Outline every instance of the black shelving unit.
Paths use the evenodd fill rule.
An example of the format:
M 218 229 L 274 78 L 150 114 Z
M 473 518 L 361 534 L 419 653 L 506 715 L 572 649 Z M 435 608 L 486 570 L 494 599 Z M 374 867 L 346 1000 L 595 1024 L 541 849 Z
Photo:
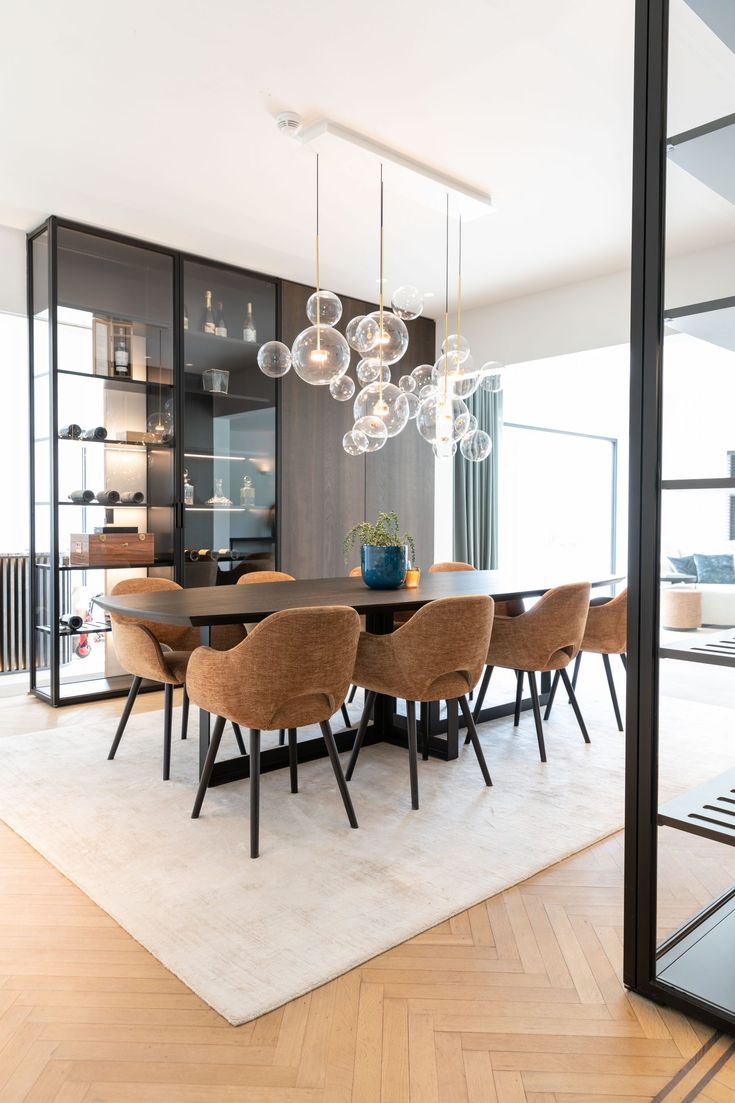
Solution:
M 117 665 L 107 626 L 92 605 L 93 597 L 133 571 L 173 579 L 186 586 L 235 581 L 241 572 L 277 564 L 277 385 L 257 370 L 257 352 L 261 342 L 278 336 L 277 280 L 52 216 L 28 237 L 28 270 L 31 412 L 31 690 L 52 706 L 127 693 L 131 679 Z M 154 554 L 148 563 L 70 563 L 70 537 L 106 525 L 128 526 L 154 535 Z M 76 503 L 67 496 L 76 489 L 143 491 L 144 503 Z M 226 337 L 202 332 L 202 311 L 206 289 L 221 303 L 230 331 Z M 59 438 L 60 428 L 73 422 L 87 429 L 103 424 L 109 433 L 105 441 Z M 206 391 L 202 374 L 209 370 L 229 372 L 227 394 Z M 233 503 L 232 512 L 208 507 L 218 477 Z M 197 493 L 193 512 L 187 512 L 182 476 L 187 464 Z M 71 611 L 90 618 L 78 633 L 61 627 L 60 616 Z M 256 341 L 242 340 L 247 304 L 252 302 Z M 255 501 L 240 505 L 240 487 L 247 472 L 255 489 Z M 157 424 L 164 430 L 151 440 L 126 440 L 125 432 L 145 433 Z M 184 550 L 195 546 L 199 559 L 188 562 Z M 115 365 L 119 345 L 129 363 Z
M 662 845 L 674 852 L 686 835 L 695 835 L 715 849 L 735 845 L 735 770 L 715 777 L 669 801 L 659 796 L 659 763 L 663 748 L 659 704 L 662 661 L 691 664 L 690 674 L 702 678 L 707 667 L 728 670 L 735 666 L 735 629 L 724 627 L 716 634 L 678 640 L 669 632 L 662 640 L 659 617 L 660 569 L 667 512 L 675 496 L 682 496 L 695 535 L 699 505 L 707 495 L 735 492 L 735 479 L 724 470 L 690 471 L 669 470 L 685 445 L 666 451 L 669 410 L 663 397 L 685 399 L 693 410 L 704 408 L 701 377 L 693 360 L 691 378 L 670 374 L 666 335 L 677 331 L 735 352 L 735 294 L 665 309 L 666 261 L 666 194 L 669 166 L 675 164 L 711 190 L 734 204 L 735 115 L 708 121 L 670 137 L 667 126 L 669 22 L 680 14 L 679 0 L 637 0 L 634 121 L 633 257 L 631 331 L 631 411 L 629 621 L 628 663 L 624 981 L 637 992 L 732 1032 L 735 1025 L 735 962 L 731 950 L 735 929 L 735 884 L 659 941 L 659 861 Z M 687 0 L 687 4 L 731 50 L 735 50 L 735 27 L 730 0 Z M 708 732 L 705 718 L 691 726 L 691 748 L 698 761 L 706 761 Z

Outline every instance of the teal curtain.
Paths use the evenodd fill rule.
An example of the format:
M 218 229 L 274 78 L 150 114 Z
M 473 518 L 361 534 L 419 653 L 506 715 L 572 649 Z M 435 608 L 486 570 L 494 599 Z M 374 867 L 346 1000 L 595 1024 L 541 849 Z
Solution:
M 454 559 L 471 563 L 476 569 L 496 569 L 498 565 L 498 488 L 499 457 L 503 418 L 502 391 L 489 392 L 481 388 L 467 400 L 468 407 L 477 419 L 478 427 L 489 434 L 493 442 L 492 452 L 485 461 L 476 463 L 465 460 L 459 449 L 454 461 Z

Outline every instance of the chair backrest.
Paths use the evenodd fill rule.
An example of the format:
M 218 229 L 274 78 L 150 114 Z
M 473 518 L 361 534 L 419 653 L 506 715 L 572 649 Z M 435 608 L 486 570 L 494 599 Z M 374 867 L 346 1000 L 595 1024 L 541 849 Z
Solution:
M 285 610 L 272 614 L 253 628 L 244 642 L 227 652 L 216 652 L 201 647 L 190 659 L 187 682 L 192 700 L 216 714 L 251 728 L 264 729 L 299 727 L 329 719 L 342 704 L 350 685 L 354 667 L 360 628 L 357 611 L 345 606 L 325 606 Z
M 559 586 L 547 591 L 539 600 L 533 608 L 516 619 L 525 637 L 529 655 L 522 665 L 524 669 L 542 671 L 561 654 L 569 661 L 575 658 L 581 647 L 589 606 L 590 585 L 587 581 Z
M 237 581 L 237 585 L 257 583 L 267 583 L 276 582 L 295 581 L 294 577 L 284 572 L 278 571 L 255 571 L 242 575 Z
M 408 622 L 393 633 L 392 639 L 401 676 L 408 681 L 406 693 L 415 700 L 433 700 L 460 696 L 470 691 L 478 681 L 487 657 L 494 615 L 494 601 L 487 596 L 467 596 L 435 600 L 417 610 Z
M 627 599 L 628 591 L 626 587 L 620 593 L 603 603 L 592 602 L 589 609 L 582 645 L 582 650 L 613 654 L 624 653 L 627 649 Z
M 474 571 L 475 569 L 472 565 L 462 561 L 444 561 L 432 564 L 428 569 L 428 573 L 433 573 L 455 571 Z
M 113 641 L 120 661 L 125 663 L 119 649 L 126 646 L 122 641 L 119 628 L 122 623 L 132 623 L 141 625 L 154 635 L 158 641 L 174 650 L 192 650 L 200 644 L 199 630 L 195 628 L 168 624 L 135 618 L 111 615 Z M 113 596 L 128 594 L 149 593 L 183 589 L 178 583 L 169 579 L 152 577 L 138 577 L 121 580 L 110 590 Z M 116 621 L 118 628 L 116 637 Z

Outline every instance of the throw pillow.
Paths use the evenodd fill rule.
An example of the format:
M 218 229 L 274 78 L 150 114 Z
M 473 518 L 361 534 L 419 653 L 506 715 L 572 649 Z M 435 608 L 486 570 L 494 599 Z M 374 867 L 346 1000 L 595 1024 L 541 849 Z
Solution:
M 732 555 L 699 555 L 695 554 L 693 558 L 695 562 L 698 583 L 730 584 L 735 584 L 735 571 Z
M 697 576 L 697 569 L 694 556 L 667 556 L 668 559 L 676 573 L 693 576 Z

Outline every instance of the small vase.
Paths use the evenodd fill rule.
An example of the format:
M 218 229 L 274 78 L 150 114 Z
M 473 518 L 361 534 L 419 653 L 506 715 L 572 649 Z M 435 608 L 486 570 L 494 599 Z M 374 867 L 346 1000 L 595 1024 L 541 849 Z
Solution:
M 402 586 L 405 578 L 408 560 L 408 549 L 407 545 L 383 547 L 363 544 L 361 548 L 361 569 L 363 581 L 368 587 L 378 589 L 395 589 Z

